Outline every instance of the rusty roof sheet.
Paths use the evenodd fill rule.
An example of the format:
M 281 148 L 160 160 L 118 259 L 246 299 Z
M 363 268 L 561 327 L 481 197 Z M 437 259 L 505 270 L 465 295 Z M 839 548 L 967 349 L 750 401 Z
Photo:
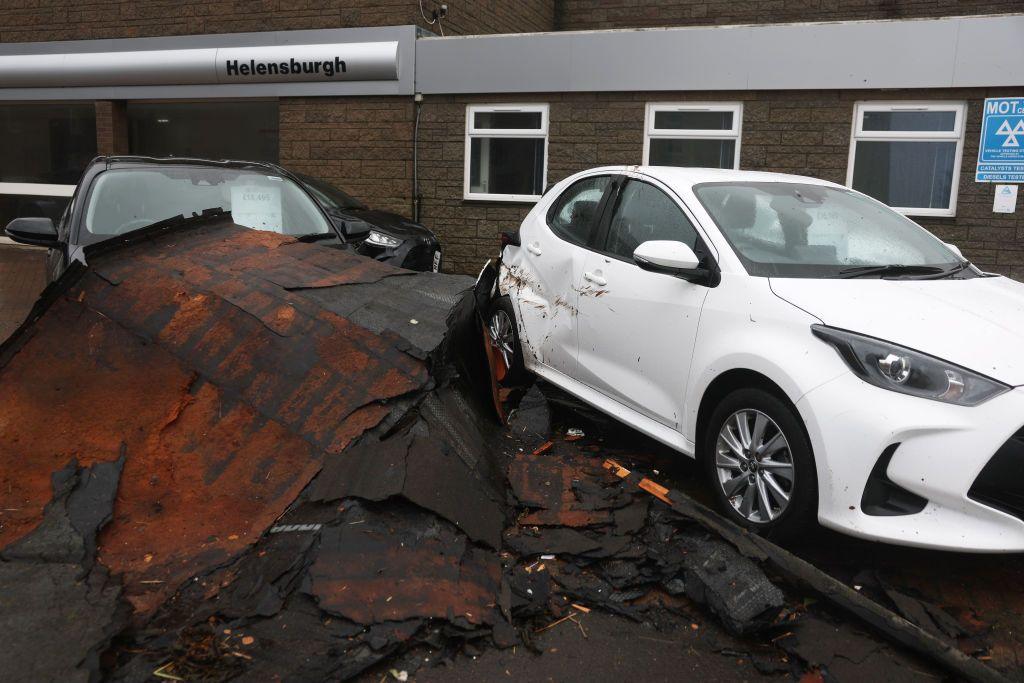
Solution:
M 51 496 L 50 475 L 74 458 L 85 467 L 126 457 L 112 520 L 99 536 L 99 561 L 124 579 L 126 593 L 137 612 L 147 614 L 186 578 L 225 561 L 256 540 L 319 471 L 321 464 L 388 416 L 391 401 L 424 389 L 430 380 L 426 364 L 408 352 L 410 343 L 391 329 L 368 330 L 307 297 L 310 290 L 343 304 L 346 284 L 375 283 L 385 278 L 412 279 L 418 275 L 340 250 L 234 226 L 226 216 L 196 221 L 187 229 L 156 231 L 114 250 L 97 250 L 84 273 L 70 273 L 51 289 L 48 311 L 4 345 L 0 360 L 0 549 L 35 529 Z M 451 294 L 465 286 L 459 279 L 448 284 Z

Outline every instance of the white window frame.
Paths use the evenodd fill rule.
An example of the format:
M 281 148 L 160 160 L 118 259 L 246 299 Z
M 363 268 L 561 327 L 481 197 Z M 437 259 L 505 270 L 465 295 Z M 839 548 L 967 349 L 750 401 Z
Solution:
M 743 102 L 721 102 L 709 103 L 687 102 L 651 102 L 646 105 L 643 151 L 643 165 L 650 164 L 650 144 L 652 139 L 702 139 L 735 140 L 735 149 L 732 169 L 739 169 L 740 151 L 742 134 Z M 661 111 L 678 112 L 732 112 L 732 129 L 658 129 L 654 127 L 656 113 Z
M 858 142 L 879 141 L 883 142 L 900 141 L 922 142 L 939 141 L 956 141 L 956 146 L 949 204 L 949 208 L 890 207 L 906 216 L 955 217 L 961 170 L 967 102 L 961 101 L 864 101 L 855 103 L 849 152 L 846 185 L 853 189 L 856 147 Z M 873 111 L 891 112 L 908 111 L 955 111 L 955 118 L 953 131 L 863 131 L 864 113 Z
M 471 175 L 471 152 L 472 140 L 476 138 L 524 138 L 533 139 L 544 138 L 544 159 L 541 182 L 542 191 L 547 187 L 549 127 L 549 104 L 510 104 L 468 105 L 466 111 L 466 126 L 464 158 L 464 188 L 463 199 L 470 200 L 508 202 L 537 202 L 543 194 L 529 195 L 472 192 L 470 183 Z M 478 128 L 474 125 L 476 113 L 541 113 L 541 127 L 537 129 L 500 129 Z

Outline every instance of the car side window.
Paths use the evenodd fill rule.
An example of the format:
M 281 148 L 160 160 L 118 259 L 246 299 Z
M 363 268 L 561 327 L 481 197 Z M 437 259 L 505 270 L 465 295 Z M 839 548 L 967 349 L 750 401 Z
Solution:
M 597 214 L 604 194 L 611 180 L 611 176 L 596 176 L 582 179 L 574 183 L 561 194 L 552 205 L 548 214 L 548 226 L 562 239 L 583 246 L 589 246 L 593 243 L 599 218 Z
M 699 239 L 695 228 L 677 204 L 661 190 L 645 182 L 630 180 L 621 194 L 610 224 L 605 251 L 631 261 L 635 250 L 641 243 L 652 240 L 669 240 L 683 242 L 697 252 Z

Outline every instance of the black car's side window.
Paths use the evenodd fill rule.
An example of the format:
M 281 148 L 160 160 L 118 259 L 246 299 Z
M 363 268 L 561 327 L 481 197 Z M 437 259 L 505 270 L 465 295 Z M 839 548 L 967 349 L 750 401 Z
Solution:
M 589 246 L 593 243 L 599 219 L 598 212 L 604 194 L 611 181 L 611 176 L 596 176 L 582 179 L 574 183 L 555 200 L 548 212 L 548 224 L 555 234 L 568 241 L 583 246 Z
M 669 240 L 683 242 L 697 252 L 699 239 L 695 228 L 677 204 L 661 190 L 645 182 L 630 180 L 621 194 L 609 227 L 605 252 L 632 261 L 634 250 L 644 242 L 652 240 Z

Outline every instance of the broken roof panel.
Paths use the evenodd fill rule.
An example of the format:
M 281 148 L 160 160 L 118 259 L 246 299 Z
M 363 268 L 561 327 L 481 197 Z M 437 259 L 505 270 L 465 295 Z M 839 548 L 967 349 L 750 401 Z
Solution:
M 347 285 L 374 283 L 386 278 L 414 279 L 419 276 L 337 249 L 234 226 L 227 217 L 195 220 L 186 228 L 140 235 L 123 248 L 96 250 L 84 275 L 72 269 L 49 293 L 53 300 L 48 312 L 11 339 L 0 354 L 0 484 L 0 549 L 38 526 L 50 497 L 49 476 L 74 456 L 86 466 L 126 457 L 113 519 L 100 536 L 99 560 L 124 577 L 126 592 L 139 613 L 147 613 L 188 577 L 227 560 L 258 538 L 319 471 L 324 455 L 337 453 L 388 416 L 391 401 L 425 389 L 431 381 L 426 365 L 408 352 L 409 341 L 389 330 L 370 330 L 326 309 L 321 301 L 332 300 L 343 310 Z M 466 278 L 451 277 L 439 287 L 453 300 L 466 286 Z M 439 346 L 444 331 L 418 343 Z M 317 290 L 317 302 L 305 295 Z

